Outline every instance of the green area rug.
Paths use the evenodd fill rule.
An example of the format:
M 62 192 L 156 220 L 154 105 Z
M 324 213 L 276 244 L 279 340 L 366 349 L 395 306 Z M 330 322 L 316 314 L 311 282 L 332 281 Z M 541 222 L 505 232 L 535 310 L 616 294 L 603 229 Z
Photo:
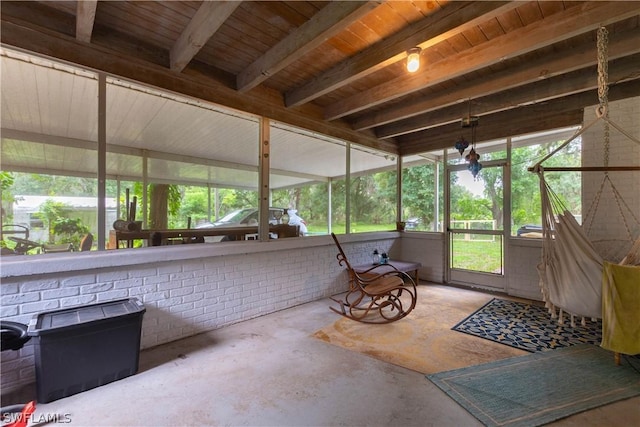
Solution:
M 615 365 L 612 353 L 593 345 L 576 345 L 555 350 L 542 352 L 429 375 L 426 377 L 487 426 L 536 427 L 587 410 L 635 396 L 640 395 L 640 363 L 637 359 L 625 357 L 621 366 Z
M 451 329 L 490 340 L 516 348 L 532 352 L 542 351 L 579 344 L 600 344 L 602 325 L 601 321 L 588 321 L 584 327 L 577 322 L 575 327 L 571 327 L 569 317 L 565 317 L 563 325 L 558 324 L 558 319 L 551 319 L 548 310 L 542 306 L 513 301 L 494 298 L 486 304 Z

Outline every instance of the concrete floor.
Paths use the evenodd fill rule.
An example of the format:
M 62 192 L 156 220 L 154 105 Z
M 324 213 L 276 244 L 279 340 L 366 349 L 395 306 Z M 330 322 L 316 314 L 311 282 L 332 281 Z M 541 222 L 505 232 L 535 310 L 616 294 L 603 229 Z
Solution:
M 71 426 L 420 426 L 482 426 L 477 420 L 425 378 L 423 374 L 377 360 L 368 356 L 341 348 L 313 338 L 311 334 L 336 320 L 338 316 L 328 309 L 329 300 L 314 302 L 145 351 L 141 355 L 139 373 L 131 377 L 66 398 L 46 404 L 38 404 L 35 421 L 54 418 Z M 551 425 L 557 426 L 623 426 L 640 425 L 640 396 L 572 416 Z

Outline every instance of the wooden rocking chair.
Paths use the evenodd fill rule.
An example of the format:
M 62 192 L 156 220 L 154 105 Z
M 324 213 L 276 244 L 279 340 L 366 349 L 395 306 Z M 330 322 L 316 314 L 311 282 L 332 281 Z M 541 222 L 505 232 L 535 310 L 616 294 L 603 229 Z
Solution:
M 331 233 L 333 239 L 339 251 L 336 257 L 340 265 L 345 267 L 349 274 L 349 289 L 343 299 L 339 300 L 332 297 L 331 299 L 339 304 L 339 308 L 329 307 L 335 312 L 351 319 L 365 323 L 389 323 L 404 318 L 415 308 L 417 295 L 416 285 L 413 279 L 407 274 L 394 269 L 389 272 L 388 268 L 393 266 L 385 264 L 379 265 L 374 265 L 363 273 L 357 274 L 350 264 L 335 234 Z M 377 267 L 385 266 L 385 272 L 376 272 Z

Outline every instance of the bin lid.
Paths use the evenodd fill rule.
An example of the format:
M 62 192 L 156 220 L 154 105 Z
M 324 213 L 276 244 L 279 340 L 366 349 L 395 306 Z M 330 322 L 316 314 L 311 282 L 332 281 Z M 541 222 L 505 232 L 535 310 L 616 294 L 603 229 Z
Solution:
M 38 313 L 31 320 L 28 326 L 28 335 L 35 336 L 50 332 L 58 332 L 64 329 L 82 325 L 93 322 L 119 318 L 125 316 L 143 313 L 145 309 L 142 303 L 136 298 L 130 298 L 100 303 L 71 307 L 64 309 Z

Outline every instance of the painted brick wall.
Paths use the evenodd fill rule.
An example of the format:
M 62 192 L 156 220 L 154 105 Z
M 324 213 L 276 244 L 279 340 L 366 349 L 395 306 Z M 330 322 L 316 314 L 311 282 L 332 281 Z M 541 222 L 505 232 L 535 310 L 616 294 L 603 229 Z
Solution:
M 613 187 L 605 180 L 602 172 L 583 172 L 583 223 L 600 254 L 608 260 L 618 261 L 627 253 L 631 245 L 627 228 L 631 231 L 632 236 L 640 236 L 640 226 L 629 213 L 632 212 L 640 220 L 640 171 L 630 172 L 610 172 L 609 176 Z M 640 141 L 640 97 L 636 97 L 609 103 L 609 118 L 634 138 Z M 610 131 L 609 166 L 640 166 L 640 145 L 632 141 L 627 137 L 611 126 Z M 582 135 L 583 147 L 583 156 L 582 161 L 584 166 L 602 166 L 604 162 L 604 131 L 603 120 L 589 129 Z M 595 106 L 585 109 L 584 123 L 588 124 L 595 119 Z M 593 204 L 603 181 L 605 184 L 600 196 L 599 204 Z M 613 188 L 619 192 L 620 196 L 616 201 Z M 590 208 L 592 223 L 586 215 Z
M 402 238 L 395 242 L 390 251 L 390 257 L 415 262 L 420 262 L 422 266 L 419 271 L 420 280 L 423 280 L 438 283 L 443 283 L 445 270 L 444 257 L 444 233 L 423 233 L 405 232 Z
M 36 313 L 83 304 L 98 303 L 122 298 L 137 297 L 144 303 L 146 310 L 143 320 L 141 348 L 151 347 L 326 297 L 346 290 L 347 274 L 336 262 L 336 247 L 332 244 L 286 251 L 277 251 L 193 259 L 57 274 L 4 278 L 0 287 L 0 317 L 27 324 Z M 1 381 L 3 394 L 25 384 L 35 382 L 34 347 L 29 343 L 19 351 L 6 351 L 1 353 Z M 373 249 L 389 251 L 395 239 L 383 239 L 342 244 L 351 262 L 355 264 L 370 262 Z
M 539 284 L 539 276 L 537 270 L 537 264 L 541 261 L 542 245 L 542 241 L 537 239 L 521 239 L 511 238 L 506 240 L 509 245 L 509 256 L 506 267 L 507 277 L 507 293 L 510 295 L 541 301 L 542 295 Z

